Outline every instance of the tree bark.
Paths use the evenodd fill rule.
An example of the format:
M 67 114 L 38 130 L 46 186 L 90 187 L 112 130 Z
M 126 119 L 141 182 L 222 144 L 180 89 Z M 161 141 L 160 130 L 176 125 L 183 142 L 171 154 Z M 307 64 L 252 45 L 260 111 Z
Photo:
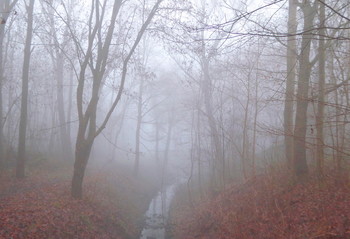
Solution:
M 58 116 L 60 127 L 60 136 L 62 155 L 64 158 L 64 160 L 70 160 L 72 157 L 72 152 L 70 136 L 68 133 L 67 126 L 67 122 L 65 114 L 64 104 L 63 83 L 63 78 L 64 76 L 63 72 L 64 68 L 64 57 L 62 53 L 58 49 L 56 56 L 56 70 L 55 75 L 56 73 L 57 91 L 57 100 Z
M 70 70 L 69 79 L 69 87 L 68 100 L 67 113 L 67 117 L 66 122 L 68 122 L 66 129 L 67 129 L 67 134 L 70 141 L 69 144 L 72 145 L 71 142 L 71 128 L 72 114 L 73 96 L 73 69 Z M 71 147 L 71 155 L 73 155 L 73 151 Z
M 3 22 L 0 26 L 0 171 L 3 167 L 3 166 L 5 158 L 5 142 L 3 128 L 4 128 L 3 109 L 3 93 L 2 91 L 4 83 L 4 63 L 5 61 L 3 53 L 3 44 L 5 36 L 5 28 L 6 22 L 10 13 L 17 2 L 19 0 L 15 0 L 10 3 L 10 0 L 5 0 L 0 3 L 0 16 L 3 21 Z
M 139 87 L 138 105 L 137 108 L 137 120 L 136 131 L 135 154 L 134 173 L 135 176 L 138 176 L 139 172 L 140 156 L 140 147 L 141 133 L 142 115 L 143 95 L 143 90 L 144 82 L 143 73 L 141 73 L 141 81 Z
M 300 3 L 304 18 L 303 19 L 304 25 L 302 37 L 300 57 L 299 76 L 297 87 L 296 106 L 295 124 L 294 133 L 294 144 L 293 148 L 294 158 L 294 172 L 296 176 L 300 179 L 308 173 L 308 169 L 306 157 L 306 142 L 307 120 L 307 111 L 309 100 L 308 96 L 309 92 L 309 85 L 312 66 L 310 59 L 311 39 L 312 37 L 310 31 L 313 26 L 313 22 L 316 12 L 313 5 L 308 1 L 304 1 L 301 4 Z
M 4 138 L 3 129 L 4 125 L 3 118 L 3 95 L 2 91 L 4 82 L 4 69 L 3 50 L 3 44 L 5 28 L 5 24 L 0 24 L 0 169 L 4 168 L 3 167 L 5 154 L 4 149 Z M 1 12 L 5 12 L 6 10 L 5 6 L 1 5 L 2 7 L 0 10 Z
M 75 159 L 74 170 L 71 188 L 71 194 L 73 198 L 77 198 L 78 199 L 82 198 L 83 193 L 82 188 L 83 180 L 86 168 L 91 151 L 92 146 L 93 144 L 93 140 L 89 139 L 84 139 L 81 134 L 77 140 Z
M 296 53 L 296 45 L 297 43 L 295 34 L 297 30 L 297 24 L 296 17 L 297 7 L 294 0 L 289 0 L 288 25 L 288 31 L 287 54 L 287 69 L 286 92 L 284 110 L 284 130 L 285 156 L 287 161 L 287 165 L 291 168 L 293 164 L 293 116 L 294 100 L 294 96 L 296 73 L 296 66 L 297 62 Z
M 212 103 L 212 94 L 211 90 L 213 89 L 209 71 L 209 64 L 210 60 L 206 56 L 202 56 L 202 64 L 203 76 L 202 89 L 204 100 L 205 112 L 207 117 L 210 130 L 210 133 L 212 144 L 214 147 L 214 154 L 213 169 L 212 173 L 213 175 L 214 185 L 220 187 L 223 185 L 222 178 L 219 174 L 222 174 L 224 170 L 222 163 L 222 153 L 221 142 L 215 119 L 214 114 Z
M 16 169 L 16 178 L 25 178 L 25 160 L 26 142 L 27 120 L 28 95 L 29 75 L 31 52 L 32 37 L 33 31 L 33 14 L 34 4 L 35 0 L 30 0 L 29 4 L 27 7 L 28 18 L 26 39 L 24 53 L 24 57 L 22 77 L 22 89 L 21 106 L 20 119 L 19 134 L 18 155 Z
M 158 118 L 156 115 L 155 131 L 155 152 L 156 164 L 160 163 L 159 162 L 159 137 L 160 131 L 159 127 L 160 128 L 158 120 Z
M 242 168 L 244 179 L 248 179 L 249 174 L 248 169 L 249 163 L 248 165 L 249 155 L 249 146 L 248 148 L 249 143 L 248 134 L 248 118 L 249 114 L 250 96 L 250 83 L 251 79 L 250 77 L 250 73 L 249 73 L 247 85 L 247 97 L 244 109 L 243 128 L 242 132 L 243 136 L 242 143 Z
M 325 5 L 322 3 L 320 3 L 319 10 L 320 10 L 319 19 L 320 23 L 319 28 L 319 45 L 318 49 L 319 61 L 319 67 L 318 71 L 319 77 L 318 88 L 319 86 L 318 95 L 317 111 L 316 122 L 316 131 L 317 135 L 316 136 L 317 140 L 316 149 L 316 153 L 317 161 L 316 159 L 317 167 L 317 172 L 319 177 L 322 177 L 323 173 L 324 155 L 324 137 L 323 133 L 324 121 L 324 106 L 325 96 L 324 98 L 325 92 L 325 65 L 326 57 L 324 37 L 326 32 L 325 29 Z
M 258 81 L 259 77 L 259 73 L 258 70 L 257 71 L 256 75 L 255 84 L 255 98 L 254 113 L 253 132 L 252 153 L 252 174 L 254 178 L 256 175 L 256 149 L 257 127 L 258 120 L 259 106 L 258 102 L 259 98 L 258 91 L 259 93 L 259 89 L 258 87 L 259 83 Z M 258 67 L 260 66 L 257 66 L 257 69 L 259 68 Z M 259 53 L 260 55 L 260 52 Z
M 172 131 L 174 122 L 174 118 L 173 111 L 172 109 L 168 117 L 168 123 L 166 143 L 164 153 L 163 160 L 162 177 L 163 181 L 165 178 L 166 180 L 167 170 L 169 159 L 169 152 L 171 140 L 172 135 Z
M 97 129 L 96 121 L 97 107 L 99 100 L 99 96 L 102 86 L 102 81 L 105 74 L 112 39 L 118 14 L 123 2 L 120 0 L 114 2 L 112 13 L 110 19 L 110 24 L 107 29 L 106 36 L 103 41 L 101 29 L 102 28 L 106 4 L 100 5 L 98 1 L 92 6 L 90 14 L 89 31 L 88 42 L 87 47 L 83 53 L 84 57 L 81 61 L 78 81 L 77 94 L 77 106 L 79 122 L 78 137 L 77 135 L 76 146 L 74 172 L 72 182 L 71 194 L 73 198 L 80 199 L 82 196 L 82 186 L 85 170 L 91 151 L 94 140 L 105 128 L 115 108 L 119 102 L 123 91 L 128 69 L 128 64 L 145 31 L 156 13 L 162 0 L 158 0 L 153 7 L 146 20 L 139 31 L 136 38 L 123 62 L 120 86 L 116 97 L 112 105 L 109 109 L 100 126 Z M 92 83 L 91 96 L 87 100 L 87 105 L 84 111 L 84 97 L 86 78 L 86 74 L 88 66 L 93 74 Z M 78 49 L 82 49 L 80 43 L 73 37 Z M 96 44 L 96 50 L 93 49 Z

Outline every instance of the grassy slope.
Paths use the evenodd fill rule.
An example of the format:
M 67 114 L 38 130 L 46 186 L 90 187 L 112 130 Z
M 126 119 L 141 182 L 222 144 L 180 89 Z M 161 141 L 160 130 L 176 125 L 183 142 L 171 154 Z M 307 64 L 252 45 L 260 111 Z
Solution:
M 308 181 L 302 184 L 295 184 L 280 172 L 276 172 L 269 176 L 264 175 L 242 185 L 228 187 L 226 191 L 214 198 L 206 200 L 194 208 L 179 197 L 174 201 L 173 210 L 174 236 L 179 239 L 206 238 L 238 239 L 255 238 L 261 239 L 308 238 L 322 239 L 331 238 L 350 238 L 350 184 L 336 180 L 334 172 L 328 172 L 324 181 L 320 184 L 316 178 L 311 176 Z
M 99 170 L 90 170 L 86 177 L 84 188 L 84 200 L 71 200 L 69 189 L 72 169 L 71 165 L 46 163 L 35 166 L 29 170 L 27 179 L 20 181 L 14 179 L 11 172 L 6 172 L 1 175 L 0 180 L 0 238 L 39 238 L 116 238 L 136 238 L 140 230 L 140 219 L 147 208 L 151 195 L 148 191 L 152 189 L 149 183 L 141 180 L 137 181 L 133 179 L 115 165 L 109 165 Z

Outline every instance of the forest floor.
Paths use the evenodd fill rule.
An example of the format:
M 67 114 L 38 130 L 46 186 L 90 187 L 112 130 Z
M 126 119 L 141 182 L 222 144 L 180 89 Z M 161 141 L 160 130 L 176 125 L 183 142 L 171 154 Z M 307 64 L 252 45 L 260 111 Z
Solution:
M 292 180 L 281 171 L 277 170 L 268 174 L 262 175 L 241 185 L 232 185 L 219 195 L 205 199 L 193 206 L 185 195 L 187 191 L 182 189 L 183 193 L 179 193 L 173 200 L 171 220 L 174 238 L 185 239 L 199 238 L 204 239 L 246 239 L 250 238 L 265 239 L 321 239 L 350 238 L 350 185 L 348 181 L 341 179 L 332 171 L 326 173 L 322 183 L 312 174 L 304 183 L 297 183 Z
M 63 238 L 68 239 L 72 238 L 97 239 L 111 238 L 115 239 L 124 238 L 136 238 L 141 229 L 142 217 L 152 196 L 152 186 L 144 180 L 135 180 L 116 166 L 110 165 L 102 170 L 90 170 L 85 177 L 84 190 L 84 196 L 82 200 L 73 200 L 70 195 L 70 182 L 72 171 L 72 165 L 45 162 L 27 170 L 27 177 L 22 180 L 16 180 L 13 176 L 13 172 L 7 171 L 1 173 L 0 180 L 0 239 L 22 239 Z

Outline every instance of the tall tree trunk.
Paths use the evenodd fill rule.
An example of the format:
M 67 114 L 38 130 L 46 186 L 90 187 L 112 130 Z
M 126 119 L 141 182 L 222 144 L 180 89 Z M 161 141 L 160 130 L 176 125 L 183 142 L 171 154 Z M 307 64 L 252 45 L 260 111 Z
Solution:
M 243 128 L 242 135 L 243 133 L 242 146 L 242 169 L 244 178 L 247 179 L 249 176 L 248 168 L 249 164 L 248 162 L 249 158 L 249 149 L 248 144 L 249 146 L 248 131 L 248 119 L 249 115 L 250 95 L 250 80 L 251 82 L 250 71 L 249 73 L 247 85 L 247 96 L 246 103 L 244 109 Z
M 317 168 L 317 172 L 320 178 L 323 174 L 324 149 L 324 138 L 323 134 L 324 116 L 324 104 L 325 98 L 324 100 L 325 76 L 325 70 L 326 52 L 324 38 L 326 32 L 325 29 L 325 5 L 321 2 L 319 8 L 320 11 L 319 18 L 320 23 L 319 28 L 319 45 L 318 49 L 319 63 L 319 67 L 318 71 L 319 75 L 319 79 L 318 86 L 319 84 L 318 96 L 317 113 L 316 120 L 316 124 L 317 136 L 316 134 L 317 142 L 316 146 Z
M 332 136 L 332 142 L 333 150 L 332 148 L 333 158 L 339 174 L 340 172 L 340 162 L 342 161 L 342 157 L 341 153 L 342 149 L 340 147 L 340 140 L 341 130 L 340 121 L 341 111 L 339 105 L 339 97 L 338 90 L 337 88 L 334 92 L 335 108 L 335 121 L 336 123 L 334 127 L 335 132 L 333 132 L 333 127 L 331 128 Z M 334 86 L 335 87 L 337 85 L 337 81 L 335 73 L 334 60 L 334 51 L 332 51 L 331 56 L 330 66 L 331 78 L 331 82 Z
M 169 158 L 169 152 L 171 140 L 172 135 L 173 123 L 174 123 L 173 120 L 174 115 L 171 113 L 171 115 L 169 115 L 168 127 L 167 132 L 166 144 L 165 146 L 164 155 L 163 162 L 164 160 L 163 171 L 163 178 L 165 174 L 166 175 Z M 174 111 L 170 111 L 172 112 Z
M 3 51 L 3 47 L 5 35 L 5 25 L 9 15 L 18 0 L 15 0 L 10 3 L 10 0 L 3 0 L 0 4 L 0 16 L 2 20 L 0 24 L 0 171 L 3 167 L 4 160 L 5 158 L 5 142 L 3 128 L 4 128 L 3 107 L 3 91 L 2 93 L 4 82 L 4 63 L 5 61 Z
M 79 135 L 77 139 L 75 157 L 74 171 L 73 176 L 71 188 L 71 194 L 73 198 L 82 198 L 83 191 L 82 190 L 83 179 L 85 174 L 85 171 L 91 151 L 93 143 L 93 139 L 84 139 L 82 135 Z
M 64 73 L 63 75 L 64 67 L 64 58 L 63 53 L 61 53 L 59 49 L 56 55 L 57 59 L 56 60 L 56 73 L 55 71 L 57 86 L 57 100 L 58 116 L 60 128 L 60 136 L 62 155 L 64 158 L 64 160 L 70 160 L 72 157 L 72 152 L 70 136 L 69 136 L 67 128 L 67 123 L 65 113 L 64 104 L 63 83 Z
M 118 143 L 118 140 L 123 127 L 124 122 L 126 114 L 126 112 L 128 108 L 128 102 L 126 102 L 123 107 L 122 111 L 118 117 L 116 121 L 116 131 L 114 137 L 114 142 L 112 154 L 112 158 L 115 159 L 116 157 L 116 151 Z
M 67 113 L 67 117 L 66 122 L 68 122 L 67 127 L 67 134 L 70 141 L 69 142 L 70 145 L 72 145 L 71 140 L 71 128 L 72 114 L 73 96 L 73 69 L 70 70 L 69 79 L 69 87 L 68 100 Z M 71 147 L 71 156 L 73 153 L 73 151 Z
M 296 109 L 295 123 L 294 134 L 294 144 L 293 148 L 294 156 L 294 172 L 297 177 L 301 178 L 308 173 L 308 169 L 306 157 L 306 142 L 307 120 L 307 110 L 309 101 L 308 97 L 309 91 L 309 85 L 312 66 L 310 59 L 311 40 L 312 36 L 310 32 L 313 26 L 313 22 L 316 12 L 313 4 L 313 7 L 309 1 L 304 1 L 301 3 L 301 7 L 303 14 L 304 25 L 302 37 L 300 57 L 299 76 L 297 87 L 297 91 L 296 102 L 297 102 Z
M 222 184 L 224 190 L 225 188 L 227 179 L 226 170 L 226 164 L 225 145 L 225 137 L 226 137 L 225 133 L 224 118 L 224 110 L 225 110 L 223 106 L 224 106 L 224 96 L 223 91 L 222 89 L 220 96 L 220 127 L 219 125 L 221 136 L 221 153 L 222 153 L 221 157 L 221 161 L 220 163 L 222 168 L 222 172 L 221 178 L 222 176 Z M 224 83 L 223 88 L 224 90 L 226 87 Z
M 101 29 L 103 22 L 106 4 L 101 5 L 97 0 L 92 8 L 91 7 L 88 42 L 87 47 L 83 53 L 84 57 L 81 61 L 78 81 L 77 94 L 77 108 L 79 120 L 79 126 L 76 146 L 74 172 L 72 180 L 71 194 L 73 198 L 81 199 L 82 195 L 82 184 L 85 170 L 94 140 L 105 128 L 113 112 L 120 101 L 124 88 L 129 62 L 135 51 L 145 31 L 155 15 L 162 0 L 157 0 L 145 21 L 138 32 L 137 36 L 122 64 L 122 68 L 120 85 L 117 96 L 108 111 L 98 129 L 96 123 L 97 106 L 99 101 L 99 94 L 103 86 L 102 83 L 108 62 L 109 52 L 114 32 L 117 17 L 123 3 L 123 0 L 119 0 L 114 2 L 112 13 L 110 17 L 110 24 L 106 31 L 106 36 L 103 40 Z M 86 79 L 86 73 L 89 66 L 93 76 L 92 81 L 91 95 L 87 100 L 87 105 L 84 110 L 84 95 Z M 75 42 L 80 50 L 81 45 L 76 40 Z M 97 57 L 93 58 L 93 53 Z
M 96 112 L 97 108 L 99 87 L 94 83 L 93 90 L 93 94 L 90 103 L 86 112 L 86 116 L 80 121 L 78 131 L 77 140 L 76 138 L 75 157 L 74 169 L 71 188 L 71 194 L 73 198 L 80 199 L 82 198 L 82 187 L 85 171 L 91 152 L 94 140 L 96 136 Z M 78 104 L 83 103 L 78 100 Z
M 4 138 L 3 129 L 4 125 L 3 118 L 3 95 L 2 91 L 4 82 L 4 69 L 3 50 L 3 44 L 5 28 L 5 24 L 0 24 L 0 171 L 3 167 L 5 154 L 4 149 Z M 5 12 L 6 10 L 4 6 L 0 9 L 1 12 Z
M 252 174 L 254 178 L 256 175 L 256 147 L 257 129 L 258 115 L 259 111 L 258 106 L 259 108 L 258 102 L 259 98 L 258 93 L 258 87 L 259 81 L 258 83 L 259 75 L 258 71 L 257 69 L 255 84 L 255 93 L 254 118 L 253 129 L 253 133 L 252 152 Z M 258 67 L 257 68 L 258 70 Z
M 15 126 L 11 123 L 15 118 L 13 114 L 10 113 L 18 101 L 18 96 L 14 93 L 16 92 L 16 88 L 13 84 L 9 84 L 8 95 L 8 103 L 6 115 L 4 117 L 5 122 L 3 122 L 3 132 L 7 139 L 5 142 L 6 147 L 4 151 L 5 153 L 5 159 L 9 158 L 8 154 L 8 150 L 11 150 L 13 157 L 9 157 L 12 159 L 15 159 L 15 155 L 12 151 L 13 139 L 15 137 L 16 133 Z M 8 71 L 7 72 L 8 76 L 6 77 L 9 82 L 13 82 L 14 80 L 14 73 L 16 69 L 15 55 L 15 51 L 11 51 L 8 55 L 8 62 L 9 62 L 7 66 Z M 7 37 L 7 44 L 6 49 L 10 49 L 10 43 L 13 38 L 13 34 L 10 33 L 12 32 L 8 32 Z M 7 131 L 5 134 L 5 124 L 7 122 Z
M 294 0 L 289 0 L 288 25 L 288 31 L 287 54 L 287 71 L 286 92 L 284 110 L 284 130 L 285 156 L 287 161 L 287 165 L 291 168 L 293 164 L 293 116 L 294 96 L 296 73 L 296 66 L 297 62 L 296 51 L 296 45 L 297 43 L 295 34 L 297 30 L 297 24 L 296 17 L 297 7 Z
M 158 120 L 158 118 L 156 115 L 155 131 L 155 155 L 157 165 L 159 162 L 159 137 L 160 131 L 159 127 L 160 128 Z
M 24 53 L 24 57 L 22 77 L 22 89 L 21 106 L 20 119 L 19 134 L 18 155 L 16 169 L 16 178 L 25 178 L 25 160 L 26 142 L 27 120 L 28 95 L 29 71 L 30 67 L 31 49 L 33 29 L 33 14 L 34 4 L 35 0 L 30 0 L 29 4 L 27 7 L 28 18 L 27 27 L 27 32 Z
M 137 108 L 137 120 L 136 131 L 135 154 L 134 171 L 134 175 L 137 176 L 138 176 L 139 172 L 140 154 L 140 148 L 141 132 L 142 116 L 143 96 L 143 92 L 144 80 L 143 75 L 145 74 L 141 74 L 141 81 L 139 85 L 138 105 Z
M 172 108 L 168 114 L 168 125 L 166 135 L 166 141 L 162 163 L 162 186 L 163 188 L 163 185 L 166 185 L 168 177 L 167 176 L 168 168 L 169 156 L 169 152 L 171 143 L 172 133 L 174 122 L 174 116 L 173 111 L 174 113 L 174 107 L 172 107 Z M 191 159 L 191 166 L 193 166 L 192 163 L 193 165 L 192 157 Z
M 214 114 L 212 103 L 212 81 L 211 81 L 209 65 L 210 60 L 203 56 L 202 59 L 202 64 L 203 76 L 202 89 L 204 100 L 205 112 L 207 117 L 210 130 L 210 135 L 214 153 L 213 170 L 212 175 L 213 173 L 213 184 L 219 188 L 223 186 L 222 177 L 219 175 L 222 174 L 224 169 L 222 163 L 222 153 L 221 142 L 215 119 Z
M 202 180 L 201 161 L 202 156 L 201 151 L 201 137 L 200 133 L 201 127 L 200 114 L 200 110 L 197 110 L 197 131 L 196 133 L 197 143 L 196 147 L 197 149 L 198 170 L 198 184 L 200 196 L 201 198 L 203 194 Z M 199 106 L 198 107 L 199 109 Z

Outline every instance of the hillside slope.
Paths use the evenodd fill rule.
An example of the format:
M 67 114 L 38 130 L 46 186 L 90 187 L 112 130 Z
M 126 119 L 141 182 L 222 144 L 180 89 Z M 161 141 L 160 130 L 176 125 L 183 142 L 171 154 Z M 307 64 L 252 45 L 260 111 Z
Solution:
M 148 204 L 152 196 L 152 185 L 148 184 L 147 180 L 135 180 L 115 165 L 108 165 L 108 169 L 98 170 L 91 170 L 87 173 L 84 185 L 84 196 L 82 200 L 75 200 L 71 198 L 70 193 L 71 165 L 57 165 L 50 163 L 44 164 L 28 170 L 28 176 L 23 180 L 16 180 L 11 172 L 4 172 L 0 178 L 0 238 L 27 239 L 40 239 L 44 238 L 59 239 L 81 238 L 88 239 L 110 239 L 135 238 L 140 233 L 143 213 L 147 210 Z
M 312 176 L 305 183 L 294 183 L 280 173 L 276 173 L 272 176 L 263 175 L 240 186 L 232 186 L 216 197 L 205 201 L 193 208 L 187 203 L 175 198 L 172 222 L 174 237 L 178 239 L 189 239 L 196 238 L 209 239 L 213 238 L 224 239 L 230 239 L 234 238 L 241 239 L 255 238 L 262 239 L 284 238 L 297 239 L 313 239 L 350 238 L 350 185 L 344 181 L 339 182 L 334 172 L 329 172 L 322 183 Z

